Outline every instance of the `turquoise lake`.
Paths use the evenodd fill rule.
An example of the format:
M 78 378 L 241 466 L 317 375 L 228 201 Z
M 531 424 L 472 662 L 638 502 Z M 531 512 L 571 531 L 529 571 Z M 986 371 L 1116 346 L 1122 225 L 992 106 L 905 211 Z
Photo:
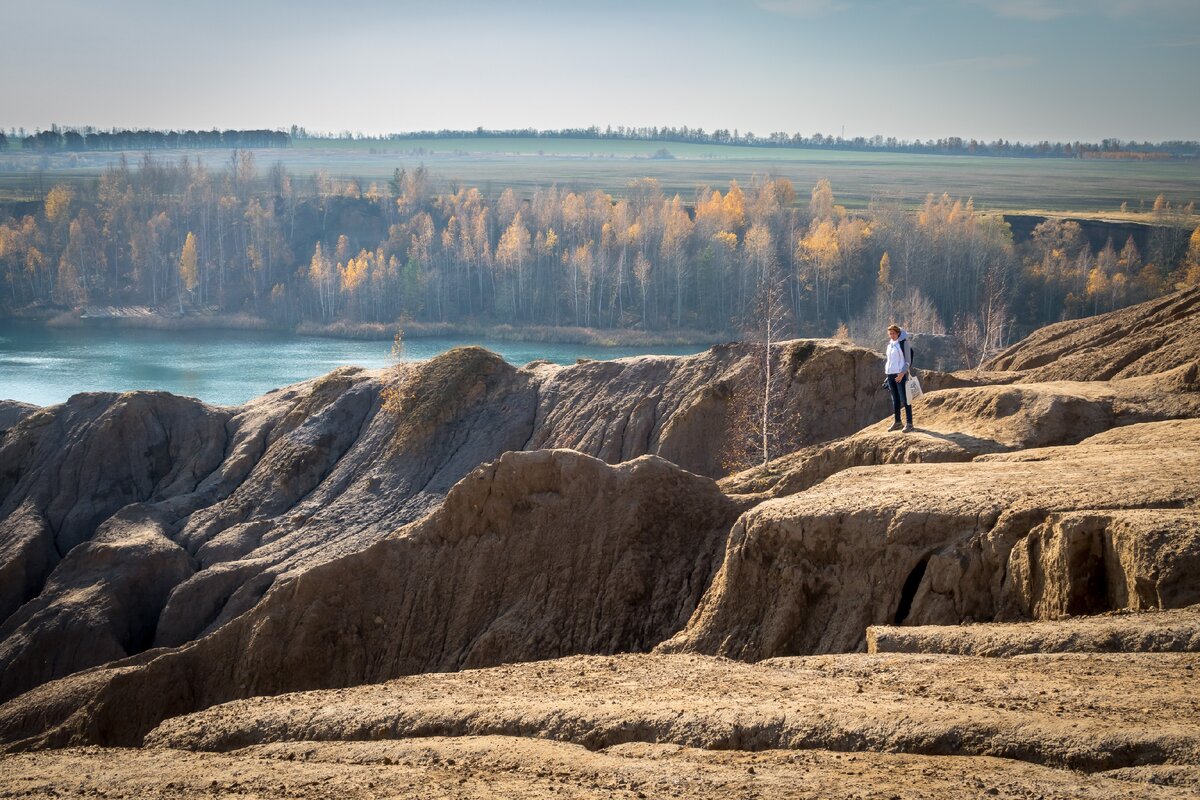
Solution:
M 44 406 L 62 402 L 74 394 L 86 391 L 162 390 L 220 405 L 240 404 L 269 390 L 317 376 L 347 364 L 376 369 L 390 364 L 391 342 L 335 339 L 256 331 L 153 331 L 100 326 L 84 328 L 47 328 L 39 325 L 0 323 L 0 399 L 18 400 Z M 483 345 L 517 366 L 540 358 L 567 365 L 580 358 L 607 359 L 651 353 L 681 355 L 703 351 L 703 345 L 676 347 L 604 347 L 563 344 L 431 338 L 406 341 L 405 360 L 426 360 L 461 344 Z

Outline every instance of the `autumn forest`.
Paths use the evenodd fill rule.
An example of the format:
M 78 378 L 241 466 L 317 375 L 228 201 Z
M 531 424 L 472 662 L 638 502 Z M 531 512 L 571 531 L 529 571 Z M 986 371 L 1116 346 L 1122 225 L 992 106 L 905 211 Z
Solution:
M 146 305 L 165 313 L 244 313 L 281 325 L 472 323 L 651 331 L 733 332 L 752 328 L 763 285 L 772 285 L 785 297 L 792 334 L 877 338 L 880 320 L 891 317 L 927 333 L 959 332 L 991 350 L 1016 333 L 1056 320 L 1104 311 L 1200 282 L 1200 229 L 1177 221 L 1196 217 L 1159 199 L 1153 212 L 1176 222 L 1153 227 L 1140 249 L 1133 239 L 1090 243 L 1077 222 L 1049 219 L 1018 245 L 1002 216 L 975 209 L 970 198 L 931 196 L 916 210 L 893 200 L 877 199 L 863 212 L 841 208 L 828 180 L 806 188 L 767 176 L 697 190 L 692 197 L 667 196 L 653 179 L 636 180 L 618 195 L 545 186 L 526 196 L 507 188 L 487 193 L 471 186 L 449 185 L 423 167 L 396 171 L 391 181 L 370 184 L 327 175 L 295 176 L 278 164 L 261 169 L 250 150 L 240 150 L 219 170 L 185 158 L 167 162 L 147 155 L 136 166 L 121 162 L 93 181 L 53 186 L 41 201 L 14 205 L 0 220 L 0 304 L 9 314 L 100 305 Z

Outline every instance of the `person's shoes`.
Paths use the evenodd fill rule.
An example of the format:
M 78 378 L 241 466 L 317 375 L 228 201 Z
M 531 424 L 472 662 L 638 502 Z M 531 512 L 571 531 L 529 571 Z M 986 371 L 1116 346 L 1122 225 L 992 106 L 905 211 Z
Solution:
M 910 421 L 909 423 L 905 424 L 903 428 L 903 432 L 911 432 L 913 429 L 913 425 Z
M 902 426 L 900 422 L 894 422 L 887 430 L 890 432 L 894 431 L 898 431 L 902 429 Z

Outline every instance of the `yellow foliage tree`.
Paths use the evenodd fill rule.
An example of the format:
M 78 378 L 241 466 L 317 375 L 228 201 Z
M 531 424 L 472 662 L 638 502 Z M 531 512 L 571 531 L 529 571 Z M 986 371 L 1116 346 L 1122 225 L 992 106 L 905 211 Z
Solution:
M 837 228 L 830 218 L 813 220 L 809 233 L 798 242 L 796 250 L 796 259 L 807 267 L 806 272 L 817 300 L 817 321 L 820 326 L 824 312 L 828 306 L 833 287 L 837 278 L 836 273 L 839 262 L 840 248 Z
M 700 193 L 696 202 L 695 213 L 696 225 L 703 230 L 714 231 L 724 228 L 724 218 L 722 197 L 719 191 L 714 190 L 710 192 L 706 190 Z
M 814 221 L 828 220 L 832 217 L 834 209 L 833 195 L 831 183 L 827 178 L 821 178 L 812 190 L 810 202 L 810 211 Z
M 886 295 L 890 295 L 893 289 L 891 278 L 891 262 L 889 254 L 885 251 L 881 257 L 877 277 L 877 284 L 880 290 Z
M 1183 263 L 1181 280 L 1177 284 L 1177 288 L 1186 288 L 1200 285 L 1200 227 L 1196 227 L 1190 238 L 1188 250 Z
M 317 242 L 310 264 L 308 274 L 310 282 L 316 290 L 319 311 L 323 319 L 328 320 L 332 317 L 335 304 L 335 278 L 336 272 L 329 260 L 324 253 L 321 243 Z
M 725 214 L 725 229 L 736 231 L 745 225 L 745 199 L 744 194 L 736 181 L 732 181 L 729 189 L 722 201 L 723 210 Z
M 69 214 L 70 207 L 75 195 L 73 189 L 66 185 L 60 184 L 53 187 L 46 195 L 44 205 L 46 219 L 51 223 L 55 223 L 64 218 Z
M 738 239 L 736 234 L 728 231 L 722 231 L 713 235 L 713 240 L 718 243 L 730 253 L 736 250 L 738 243 Z
M 184 245 L 182 249 L 178 265 L 180 284 L 180 290 L 178 294 L 180 313 L 183 309 L 182 300 L 182 292 L 185 288 L 189 293 L 194 291 L 198 284 L 198 264 L 196 238 L 193 233 L 189 231 L 186 236 Z
M 1093 313 L 1098 313 L 1100 299 L 1109 294 L 1111 288 L 1109 279 L 1101 268 L 1095 267 L 1089 272 L 1086 287 L 1086 296 L 1093 301 Z
M 496 260 L 505 268 L 516 273 L 517 280 L 511 295 L 513 313 L 519 310 L 524 295 L 524 266 L 528 262 L 532 247 L 531 236 L 522 219 L 522 214 L 518 211 L 496 245 Z
M 540 254 L 544 256 L 549 256 L 553 254 L 558 245 L 559 237 L 552 227 L 546 231 L 544 236 L 541 240 L 541 245 L 539 249 Z
M 60 302 L 69 305 L 78 305 L 86 303 L 86 293 L 82 285 L 79 273 L 69 254 L 70 248 L 60 258 L 55 289 L 56 299 Z M 73 227 L 77 227 L 77 223 L 72 223 Z
M 529 232 L 523 222 L 519 212 L 499 240 L 496 250 L 496 258 L 504 266 L 513 269 L 519 269 L 528 258 L 531 246 L 531 240 Z

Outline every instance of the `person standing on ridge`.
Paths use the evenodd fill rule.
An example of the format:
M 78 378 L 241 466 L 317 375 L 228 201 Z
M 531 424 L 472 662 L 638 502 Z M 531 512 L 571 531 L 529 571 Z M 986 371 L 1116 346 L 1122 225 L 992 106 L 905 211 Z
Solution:
M 888 430 L 893 431 L 902 430 L 906 432 L 913 430 L 912 410 L 906 391 L 907 378 L 911 368 L 911 349 L 906 332 L 893 323 L 888 329 L 889 340 L 885 352 L 885 372 L 887 376 L 887 384 L 893 401 L 894 421 Z M 906 424 L 901 426 L 901 407 L 906 412 Z

